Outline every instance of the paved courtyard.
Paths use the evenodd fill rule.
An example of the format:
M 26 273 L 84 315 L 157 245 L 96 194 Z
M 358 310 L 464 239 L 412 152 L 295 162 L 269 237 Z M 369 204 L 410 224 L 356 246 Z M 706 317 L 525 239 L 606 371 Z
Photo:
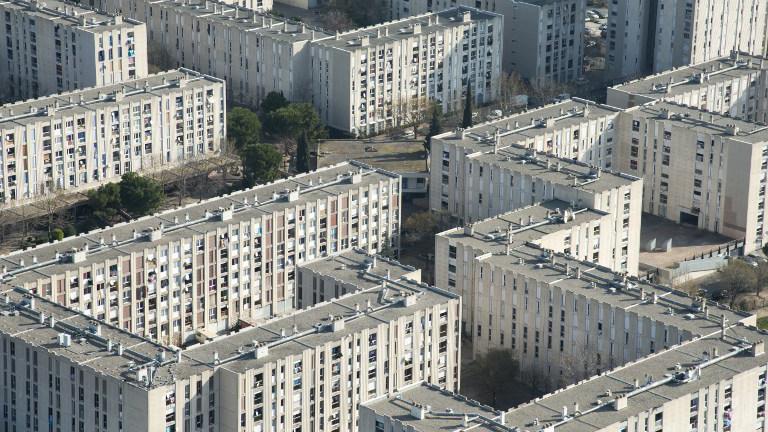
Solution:
M 689 226 L 677 224 L 666 219 L 643 213 L 641 227 L 641 241 L 640 264 L 660 268 L 667 268 L 678 262 L 709 252 L 734 240 L 722 235 L 702 230 Z M 656 251 L 645 251 L 647 243 L 654 238 L 656 239 Z M 661 251 L 666 241 L 672 238 L 672 248 L 670 252 Z

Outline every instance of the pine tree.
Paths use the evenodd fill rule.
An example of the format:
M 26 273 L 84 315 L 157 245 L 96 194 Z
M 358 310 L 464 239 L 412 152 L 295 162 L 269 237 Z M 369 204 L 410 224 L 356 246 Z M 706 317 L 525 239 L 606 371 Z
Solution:
M 297 172 L 301 173 L 310 171 L 310 150 L 309 139 L 306 131 L 304 131 L 299 137 L 297 145 L 296 160 L 296 165 L 295 167 Z
M 462 128 L 468 128 L 472 126 L 472 113 L 473 109 L 472 105 L 472 101 L 471 84 L 468 84 L 466 94 L 464 110 L 463 115 Z
M 433 136 L 438 135 L 441 131 L 440 113 L 438 106 L 434 106 L 432 112 L 430 123 L 429 130 L 424 142 L 425 150 L 429 154 L 431 150 L 431 140 Z

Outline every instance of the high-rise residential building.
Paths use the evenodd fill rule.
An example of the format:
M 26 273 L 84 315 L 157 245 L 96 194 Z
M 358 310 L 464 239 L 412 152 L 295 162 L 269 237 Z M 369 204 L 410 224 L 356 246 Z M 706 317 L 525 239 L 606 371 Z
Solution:
M 143 78 L 148 74 L 146 29 L 144 24 L 118 15 L 109 15 L 86 9 L 77 4 L 54 0 L 44 2 L 35 0 L 9 0 L 0 2 L 0 16 L 3 22 L 0 28 L 0 40 L 5 40 L 2 59 L 0 63 L 0 79 L 6 88 L 0 92 L 0 100 L 8 101 L 45 96 L 56 93 L 84 88 L 103 86 Z
M 768 96 L 764 93 L 768 85 L 768 61 L 760 57 L 734 53 L 728 57 L 724 57 L 691 66 L 678 68 L 612 87 L 607 89 L 607 105 L 625 109 L 659 100 L 667 101 L 682 105 L 722 114 L 748 121 L 768 123 Z
M 755 316 L 735 312 L 726 307 L 712 305 L 667 287 L 651 285 L 612 271 L 607 268 L 550 251 L 532 243 L 510 248 L 509 253 L 488 253 L 474 257 L 471 287 L 474 292 L 474 328 L 470 329 L 474 354 L 482 354 L 491 349 L 509 349 L 519 361 L 522 375 L 533 374 L 554 388 L 575 382 L 685 341 L 719 332 L 722 316 L 729 323 L 742 322 L 754 324 Z M 448 257 L 435 257 L 443 261 Z
M 180 350 L 155 343 L 19 289 L 5 286 L 0 296 L 0 353 L 3 375 L 11 377 L 0 383 L 0 403 L 5 414 L 0 418 L 4 430 L 30 430 L 48 424 L 61 430 L 154 432 L 158 430 L 235 432 L 244 431 L 358 431 L 358 404 L 422 381 L 457 391 L 460 374 L 460 298 L 440 289 L 405 279 L 385 281 L 252 328 L 243 328 L 209 342 Z
M 621 233 L 629 227 L 627 243 L 614 251 L 614 259 L 623 264 L 616 269 L 636 273 L 641 206 L 642 178 L 605 170 L 599 166 L 612 167 L 616 110 L 588 103 L 570 101 L 470 128 L 437 136 L 432 139 L 430 209 L 444 213 L 465 224 L 554 199 L 568 203 L 571 209 L 591 209 L 609 213 L 613 221 L 612 232 Z M 580 162 L 582 158 L 598 166 Z
M 449 430 L 454 431 L 470 430 L 474 432 L 508 432 L 512 429 L 503 429 L 505 413 L 467 398 L 459 394 L 430 383 L 422 382 L 410 385 L 360 405 L 359 423 L 361 431 L 418 432 L 437 432 Z
M 639 360 L 543 396 L 505 412 L 499 412 L 433 385 L 415 384 L 390 395 L 369 401 L 360 406 L 360 424 L 370 430 L 382 430 L 398 432 L 434 432 L 465 429 L 483 432 L 513 432 L 522 430 L 548 432 L 579 431 L 584 432 L 699 431 L 715 430 L 729 432 L 766 429 L 766 333 L 741 325 L 728 325 L 723 337 L 714 336 L 682 343 L 662 352 L 646 356 Z
M 91 6 L 103 10 L 126 15 L 146 23 L 150 49 L 157 49 L 178 65 L 215 76 L 227 81 L 228 95 L 233 102 L 257 107 L 265 96 L 272 91 L 281 93 L 291 101 L 311 101 L 311 73 L 309 51 L 309 42 L 329 35 L 324 32 L 307 28 L 304 24 L 281 18 L 255 10 L 208 0 L 165 0 L 161 1 L 139 0 L 91 0 Z
M 351 293 L 381 284 L 383 280 L 402 280 L 421 281 L 421 270 L 384 257 L 370 254 L 362 249 L 356 248 L 321 259 L 306 263 L 297 268 L 297 280 L 296 307 L 301 309 Z
M 205 339 L 247 323 L 254 323 L 293 310 L 296 292 L 296 267 L 306 262 L 355 247 L 371 252 L 398 249 L 401 187 L 397 175 L 352 164 L 341 164 L 179 208 L 4 256 L 0 274 L 36 294 L 120 328 L 164 343 L 181 344 L 196 338 Z
M 763 0 L 744 0 L 738 1 L 722 0 L 653 1 L 629 0 L 609 2 L 607 37 L 608 49 L 606 65 L 612 78 L 617 80 L 631 78 L 666 70 L 676 67 L 702 63 L 728 55 L 734 50 L 756 55 L 764 55 L 766 47 L 766 26 L 768 22 L 768 7 Z
M 617 231 L 611 214 L 585 208 L 571 208 L 569 203 L 557 199 L 526 207 L 440 233 L 435 237 L 435 283 L 456 293 L 462 297 L 462 327 L 465 335 L 475 328 L 475 297 L 478 292 L 474 289 L 475 257 L 491 253 L 500 253 L 524 244 L 533 244 L 546 250 L 564 254 L 618 271 L 626 266 L 637 269 L 638 252 L 629 248 L 630 229 L 628 225 Z M 623 257 L 627 257 L 628 265 L 624 262 Z M 616 250 L 622 251 L 617 255 Z
M 353 134 L 368 135 L 413 123 L 415 113 L 428 114 L 435 103 L 445 113 L 462 110 L 468 86 L 475 104 L 490 103 L 498 98 L 504 23 L 501 15 L 465 7 L 459 7 L 355 30 L 312 43 L 311 50 L 313 81 L 313 100 L 323 122 L 329 126 Z
M 722 115 L 664 101 L 660 101 L 630 109 L 623 114 L 619 128 L 622 144 L 619 156 L 622 171 L 644 177 L 643 211 L 681 223 L 744 240 L 746 253 L 761 247 L 768 239 L 768 230 L 765 223 L 766 181 L 768 174 L 768 135 L 764 126 Z
M 225 104 L 226 89 L 223 80 L 183 69 L 116 84 L 86 89 L 0 106 L 0 205 L 14 206 L 46 199 L 58 192 L 86 191 L 107 182 L 119 180 L 122 174 L 174 168 L 186 162 L 214 155 L 220 151 L 226 137 Z
M 390 4 L 391 16 L 396 19 L 404 18 L 410 15 L 443 10 L 458 4 L 498 13 L 504 16 L 504 35 L 503 68 L 507 72 L 515 71 L 538 85 L 545 85 L 554 82 L 567 82 L 581 78 L 583 62 L 583 40 L 585 29 L 586 0 L 392 0 Z

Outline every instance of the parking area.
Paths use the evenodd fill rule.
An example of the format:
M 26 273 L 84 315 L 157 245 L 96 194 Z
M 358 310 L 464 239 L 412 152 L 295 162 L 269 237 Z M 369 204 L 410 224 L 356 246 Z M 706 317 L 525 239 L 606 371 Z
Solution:
M 724 246 L 734 240 L 719 234 L 701 230 L 691 226 L 677 224 L 666 219 L 648 214 L 643 214 L 641 225 L 641 241 L 640 264 L 660 268 L 668 268 L 681 261 L 705 254 Z M 664 247 L 666 242 L 672 239 L 672 248 L 668 253 Z M 648 245 L 655 239 L 656 250 L 648 250 Z

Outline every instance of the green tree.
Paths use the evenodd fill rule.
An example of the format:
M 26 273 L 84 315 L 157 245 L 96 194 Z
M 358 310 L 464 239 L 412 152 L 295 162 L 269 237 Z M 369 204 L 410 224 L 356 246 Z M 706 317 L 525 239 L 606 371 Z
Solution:
M 282 92 L 270 91 L 266 96 L 262 102 L 260 106 L 261 112 L 262 115 L 266 115 L 281 108 L 288 106 L 289 104 L 288 100 L 284 96 Z
M 267 115 L 266 129 L 271 133 L 287 138 L 295 139 L 299 137 L 303 132 L 307 133 L 309 139 L 312 141 L 325 137 L 326 132 L 321 124 L 319 116 L 313 106 L 308 103 L 293 103 L 276 110 Z
M 301 173 L 311 171 L 310 143 L 306 130 L 299 136 L 297 147 L 296 160 L 296 171 Z
M 273 146 L 266 144 L 250 144 L 243 150 L 241 155 L 243 167 L 243 178 L 244 186 L 248 187 L 272 181 L 279 177 L 279 169 L 282 162 L 282 156 Z
M 738 296 L 743 293 L 752 292 L 757 284 L 757 277 L 754 269 L 748 264 L 743 261 L 734 259 L 730 261 L 727 265 L 721 268 L 719 272 L 719 281 L 727 288 L 731 307 L 733 307 Z
M 471 82 L 467 87 L 463 114 L 462 127 L 464 128 L 468 128 L 472 126 L 473 119 L 472 118 L 473 110 L 473 106 L 471 88 Z
M 64 239 L 64 231 L 60 228 L 54 228 L 52 232 L 52 240 L 55 240 L 60 241 Z
M 516 380 L 519 373 L 519 364 L 510 350 L 493 349 L 483 355 L 478 355 L 477 358 L 466 366 L 464 377 L 470 379 L 480 387 L 487 389 L 491 399 L 487 402 L 492 406 L 498 405 L 498 397 L 505 392 L 515 393 L 515 388 Z
M 106 226 L 112 223 L 122 206 L 121 200 L 120 187 L 120 183 L 107 183 L 94 190 L 88 191 L 88 206 L 90 210 L 87 225 L 94 226 Z
M 235 107 L 227 114 L 227 134 L 230 141 L 234 146 L 235 150 L 240 151 L 250 144 L 256 143 L 260 141 L 262 129 L 261 121 L 255 113 L 245 108 Z
M 755 287 L 755 295 L 760 296 L 762 291 L 768 284 L 768 263 L 764 262 L 760 262 L 755 268 L 754 266 L 754 271 L 756 278 Z
M 164 192 L 161 186 L 155 181 L 147 177 L 141 176 L 134 172 L 129 172 L 122 176 L 119 189 L 121 206 L 133 217 L 140 217 L 152 213 L 158 209 L 162 203 L 164 198 Z

